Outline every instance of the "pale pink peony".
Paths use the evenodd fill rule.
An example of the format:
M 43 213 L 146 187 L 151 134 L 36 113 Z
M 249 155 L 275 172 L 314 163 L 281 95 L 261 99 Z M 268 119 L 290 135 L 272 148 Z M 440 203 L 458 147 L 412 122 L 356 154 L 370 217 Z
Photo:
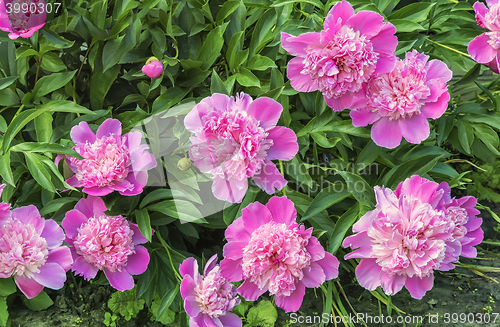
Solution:
M 358 127 L 373 124 L 371 135 L 372 139 L 377 145 L 388 148 L 395 148 L 400 144 L 403 136 L 410 143 L 418 144 L 429 136 L 430 130 L 427 118 L 438 119 L 446 110 L 447 104 L 450 99 L 446 83 L 452 78 L 452 72 L 444 63 L 438 60 L 432 60 L 428 62 L 429 57 L 414 50 L 407 53 L 404 60 L 398 59 L 395 67 L 391 72 L 374 75 L 367 84 L 365 97 L 355 99 L 350 114 L 354 126 Z
M 146 151 L 149 147 L 141 142 L 142 134 L 138 131 L 127 133 L 122 136 L 121 122 L 115 119 L 107 119 L 101 125 L 95 135 L 85 121 L 71 129 L 71 137 L 75 144 L 74 150 L 85 159 L 81 160 L 66 155 L 66 161 L 75 175 L 68 179 L 67 183 L 74 187 L 84 187 L 83 192 L 95 196 L 104 196 L 116 190 L 121 194 L 129 196 L 140 194 L 147 182 L 148 176 L 147 170 L 156 167 L 156 161 L 152 154 Z
M 46 287 L 53 289 L 58 289 L 62 288 L 66 279 L 66 274 L 73 262 L 69 248 L 62 245 L 65 236 L 61 227 L 53 220 L 46 220 L 40 216 L 38 209 L 34 205 L 13 209 L 10 217 L 0 223 L 0 278 L 6 278 L 13 277 L 20 290 L 30 299 L 35 297 Z
M 394 66 L 396 58 L 394 52 L 397 46 L 396 29 L 392 24 L 383 22 L 383 18 L 380 14 L 370 11 L 361 11 L 355 14 L 353 8 L 349 2 L 344 0 L 335 4 L 326 17 L 324 23 L 324 30 L 320 32 L 311 32 L 295 36 L 282 32 L 281 39 L 283 48 L 295 57 L 288 62 L 287 74 L 293 88 L 301 92 L 310 92 L 318 90 L 323 93 L 326 103 L 335 111 L 340 111 L 351 106 L 354 95 L 361 96 L 365 93 L 363 87 L 373 74 L 390 72 Z
M 457 262 L 462 250 L 462 240 L 471 246 L 479 243 L 477 228 L 481 220 L 471 220 L 470 228 L 471 232 L 470 237 L 464 238 L 461 227 L 465 220 L 463 217 L 453 217 L 454 213 L 445 208 L 456 205 L 445 196 L 447 183 L 438 184 L 416 175 L 414 175 L 398 185 L 396 191 L 376 186 L 375 191 L 377 202 L 375 210 L 369 211 L 353 226 L 353 232 L 358 233 L 348 237 L 343 242 L 343 247 L 360 248 L 344 257 L 348 258 L 362 258 L 356 269 L 356 277 L 361 286 L 371 290 L 381 286 L 386 294 L 393 295 L 401 290 L 404 285 L 414 298 L 421 299 L 433 285 L 433 270 L 445 271 L 454 268 L 453 262 Z M 471 209 L 472 200 L 466 207 Z M 465 254 L 472 254 L 470 248 Z M 470 214 L 475 214 L 475 210 L 470 210 Z
M 103 213 L 107 210 L 102 199 L 97 197 L 90 196 L 85 199 L 81 199 L 71 211 L 67 212 L 62 224 L 66 232 L 66 241 L 71 247 L 71 251 L 74 261 L 72 270 L 86 279 L 93 279 L 99 270 L 103 270 L 112 287 L 121 291 L 132 289 L 134 285 L 133 275 L 142 274 L 147 268 L 150 259 L 147 249 L 139 244 L 146 243 L 147 239 L 142 235 L 137 225 L 130 222 L 121 216 L 108 216 Z
M 471 56 L 473 60 L 486 65 L 495 72 L 499 73 L 500 36 L 500 3 L 496 0 L 487 0 L 488 9 L 483 2 L 476 2 L 473 7 L 476 15 L 476 20 L 480 27 L 490 30 L 478 36 L 471 41 L 468 46 L 468 52 Z
M 296 311 L 300 308 L 305 292 L 305 288 L 318 287 L 326 281 L 337 277 L 339 262 L 332 254 L 325 251 L 315 236 L 311 236 L 312 228 L 307 229 L 302 225 L 298 225 L 296 221 L 296 212 L 293 202 L 285 197 L 276 197 L 271 198 L 265 206 L 257 202 L 252 203 L 242 210 L 242 216 L 234 221 L 226 230 L 225 236 L 228 241 L 223 250 L 225 259 L 221 263 L 222 275 L 230 281 L 245 280 L 237 290 L 247 301 L 254 301 L 266 291 L 275 296 L 275 303 L 287 312 Z
M 149 77 L 155 79 L 161 76 L 163 72 L 164 68 L 164 67 L 163 63 L 156 58 L 155 57 L 151 57 L 142 68 L 142 72 L 148 76 Z
M 211 173 L 214 177 L 212 188 L 213 194 L 219 199 L 234 203 L 242 201 L 248 187 L 248 178 L 252 178 L 257 185 L 269 194 L 273 194 L 276 187 L 279 191 L 286 185 L 286 181 L 271 160 L 291 160 L 299 150 L 296 135 L 291 129 L 276 125 L 283 109 L 281 105 L 271 98 L 263 97 L 253 100 L 249 95 L 241 93 L 235 98 L 220 94 L 214 94 L 210 97 L 203 99 L 185 118 L 184 124 L 188 130 L 195 133 L 195 137 L 191 137 L 192 144 L 189 151 L 190 157 L 196 167 L 205 173 Z
M 199 274 L 198 265 L 195 259 L 191 257 L 184 260 L 179 269 L 183 278 L 180 289 L 186 312 L 190 317 L 190 327 L 210 327 L 214 326 L 235 327 L 242 327 L 242 320 L 236 315 L 230 311 L 241 302 L 236 296 L 237 294 L 236 288 L 221 275 L 220 267 L 217 263 L 217 255 L 213 255 L 206 264 L 203 275 Z
M 11 217 L 11 213 L 10 208 L 11 210 L 11 206 L 9 203 L 1 202 L 0 203 L 0 226 L 9 218 Z M 0 186 L 0 197 L 1 197 L 3 190 L 6 185 L 7 184 L 3 184 L 1 185 Z
M 0 0 L 0 30 L 7 32 L 9 32 L 9 39 L 17 39 L 18 37 L 27 38 L 31 37 L 35 32 L 44 26 L 46 18 L 46 3 L 42 0 Z

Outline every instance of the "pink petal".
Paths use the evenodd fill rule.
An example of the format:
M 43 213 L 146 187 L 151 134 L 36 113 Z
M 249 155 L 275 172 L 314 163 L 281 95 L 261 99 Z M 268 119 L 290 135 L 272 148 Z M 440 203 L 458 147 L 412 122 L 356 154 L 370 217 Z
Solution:
M 157 166 L 157 162 L 154 156 L 150 153 L 146 151 L 147 146 L 143 147 L 138 147 L 130 151 L 131 162 L 132 170 L 137 172 L 138 171 L 146 171 L 156 167 Z
M 92 130 L 90 128 L 87 122 L 82 122 L 75 126 L 71 129 L 71 130 L 70 134 L 71 138 L 75 144 L 81 143 L 85 143 L 84 144 L 88 141 L 90 143 L 94 143 L 96 140 L 96 136 Z
M 241 218 L 243 219 L 245 227 L 250 234 L 256 229 L 265 224 L 273 220 L 271 213 L 268 208 L 264 205 L 258 202 L 253 202 L 243 209 Z
M 33 279 L 23 276 L 18 276 L 17 274 L 14 278 L 14 280 L 19 288 L 25 296 L 29 299 L 31 299 L 35 297 L 43 290 L 44 286 L 37 282 Z
M 324 97 L 327 104 L 327 105 L 333 109 L 333 111 L 341 111 L 343 110 L 351 107 L 353 101 L 353 97 L 352 93 L 348 92 L 337 98 L 333 97 L 330 98 Z
M 283 223 L 287 226 L 291 225 L 291 224 L 296 222 L 297 213 L 295 208 L 294 203 L 285 196 L 281 197 L 274 196 L 270 199 L 266 205 L 267 208 L 271 214 L 275 223 Z
M 438 78 L 445 82 L 451 80 L 452 76 L 452 72 L 445 63 L 439 60 L 434 59 L 434 60 L 429 61 L 426 66 L 427 70 L 426 81 L 430 81 L 430 80 Z
M 104 272 L 111 286 L 120 291 L 131 290 L 134 286 L 134 280 L 132 276 L 125 270 L 112 272 L 106 268 L 105 267 Z
M 246 179 L 239 181 L 232 177 L 228 180 L 222 178 L 218 176 L 214 176 L 214 181 L 212 185 L 212 191 L 215 197 L 221 200 L 226 201 L 232 203 L 240 203 L 245 195 L 248 188 L 248 180 Z
M 294 36 L 284 32 L 281 32 L 281 42 L 282 46 L 290 55 L 295 56 L 305 56 L 308 54 L 307 49 L 309 46 L 316 47 L 321 47 L 320 40 L 320 33 L 314 32 L 303 33 L 302 35 Z
M 75 174 L 74 176 L 73 176 L 66 180 L 66 183 L 73 187 L 80 187 L 84 185 L 81 185 L 76 176 Z M 68 164 L 68 165 L 74 173 L 76 169 L 73 168 L 71 164 Z
M 389 120 L 389 118 L 383 117 L 374 124 L 371 131 L 371 136 L 374 142 L 379 146 L 391 149 L 397 147 L 401 142 L 402 136 L 399 125 L 397 120 L 393 121 Z
M 133 185 L 133 189 L 118 192 L 122 195 L 131 196 L 136 195 L 142 193 L 143 189 L 143 188 L 147 183 L 148 177 L 148 173 L 144 171 L 136 171 L 129 173 L 126 179 L 127 180 Z
M 359 109 L 361 110 L 351 110 L 350 113 L 350 117 L 352 118 L 352 122 L 353 126 L 358 127 L 366 126 L 375 122 L 379 119 L 380 119 L 380 115 L 378 113 L 367 110 Z
M 180 288 L 181 295 L 183 299 L 184 299 L 189 296 L 196 296 L 196 291 L 195 293 L 194 289 L 196 286 L 196 284 L 193 279 L 190 275 L 185 275 L 182 280 Z
M 134 244 L 134 245 L 146 243 L 148 242 L 147 238 L 145 238 L 139 229 L 137 225 L 138 224 L 129 223 L 130 228 L 133 232 L 132 240 Z
M 354 10 L 351 4 L 344 0 L 342 2 L 337 2 L 327 15 L 324 22 L 324 29 L 332 28 L 333 29 L 338 21 L 339 17 L 343 23 L 345 23 L 350 17 L 354 15 Z
M 33 274 L 33 279 L 37 282 L 46 287 L 53 289 L 59 289 L 63 287 L 66 280 L 66 271 L 58 264 L 54 262 L 46 262 L 45 264 L 39 267 L 39 272 Z
M 282 105 L 275 100 L 267 97 L 260 97 L 253 101 L 249 106 L 247 110 L 247 114 L 255 118 L 260 122 L 260 126 L 266 131 L 276 126 L 279 119 L 283 110 Z
M 127 264 L 124 268 L 132 275 L 140 275 L 146 271 L 150 260 L 149 254 L 146 248 L 140 245 L 134 247 L 135 253 L 128 256 L 127 259 Z
M 386 273 L 382 271 L 380 275 L 380 279 L 381 285 L 385 293 L 386 294 L 391 296 L 396 294 L 396 293 L 400 291 L 405 284 L 407 276 L 405 275 L 399 275 L 397 274 L 393 275 L 389 275 Z
M 371 38 L 370 41 L 372 43 L 373 49 L 376 52 L 383 53 L 390 56 L 388 58 L 395 58 L 394 52 L 396 49 L 398 42 L 397 37 L 393 34 L 396 34 L 396 30 L 395 26 L 390 23 L 384 23 L 379 33 Z
M 428 122 L 424 115 L 421 114 L 417 115 L 412 116 L 414 117 L 403 119 L 399 119 L 399 123 L 400 129 L 402 135 L 407 141 L 411 143 L 418 144 L 425 140 L 429 135 L 430 131 Z
M 191 257 L 185 259 L 182 263 L 179 268 L 179 271 L 182 277 L 186 276 L 187 275 L 193 277 L 195 280 L 199 274 L 198 268 L 198 264 L 195 258 Z
M 376 69 L 375 70 L 373 74 L 377 74 L 388 73 L 392 71 L 394 69 L 396 62 L 397 57 L 392 53 L 391 54 L 381 53 L 377 61 Z
M 65 246 L 62 246 L 57 248 L 50 251 L 46 262 L 49 263 L 55 263 L 59 265 L 67 272 L 71 267 L 73 263 L 73 260 L 71 252 L 69 247 Z
M 98 197 L 107 195 L 113 192 L 113 189 L 112 189 L 108 187 L 85 187 L 82 191 L 87 194 L 89 195 Z
M 339 272 L 338 270 L 339 266 L 339 262 L 337 258 L 330 253 L 325 251 L 325 255 L 324 258 L 315 262 L 318 264 L 322 267 L 325 275 L 325 280 L 330 280 L 338 277 Z
M 295 57 L 288 62 L 287 67 L 287 77 L 290 81 L 292 87 L 296 90 L 300 92 L 311 92 L 315 91 L 319 89 L 319 85 L 313 80 L 309 74 L 303 74 L 300 72 L 304 69 L 303 58 L 299 57 Z
M 477 255 L 477 249 L 472 246 L 468 246 L 468 245 L 462 248 L 461 256 L 471 258 L 475 258 Z
M 111 185 L 107 186 L 112 190 L 115 190 L 120 192 L 129 191 L 134 189 L 134 185 L 127 180 L 126 179 L 122 181 L 115 182 Z
M 241 280 L 244 278 L 242 269 L 241 264 L 241 259 L 237 260 L 223 259 L 220 264 L 221 274 L 224 278 L 230 282 L 236 282 Z
M 300 280 L 304 283 L 305 287 L 312 288 L 318 287 L 325 282 L 325 278 L 326 278 L 325 274 L 321 266 L 315 262 L 311 262 L 310 266 L 303 269 L 304 276 L 302 280 Z
M 48 249 L 52 249 L 61 245 L 65 238 L 65 235 L 63 230 L 54 220 L 50 219 L 51 220 L 45 220 L 45 224 L 41 237 L 45 238 L 47 242 Z
M 365 231 L 350 236 L 344 239 L 343 244 L 344 247 L 349 247 L 353 249 L 359 248 L 359 250 L 349 253 L 345 255 L 345 259 L 358 258 L 371 258 L 371 253 L 372 239 L 368 236 L 366 231 Z
M 472 40 L 469 44 L 467 49 L 473 60 L 477 61 L 479 63 L 483 64 L 487 64 L 493 60 L 498 54 L 498 50 L 493 48 L 488 42 L 491 39 L 485 34 L 481 34 Z
M 99 127 L 96 133 L 96 137 L 99 139 L 103 137 L 107 137 L 112 135 L 116 135 L 121 136 L 122 134 L 122 128 L 120 120 L 108 118 Z
M 416 276 L 411 277 L 407 277 L 405 285 L 408 290 L 413 298 L 418 299 L 420 299 L 425 295 L 426 291 L 427 291 L 431 289 L 433 285 L 433 275 L 431 274 L 428 276 L 420 278 Z
M 196 297 L 197 296 L 189 296 L 184 299 L 184 308 L 187 314 L 191 317 L 195 317 L 201 312 L 201 308 L 199 303 L 197 302 Z
M 318 261 L 324 258 L 325 256 L 325 251 L 323 247 L 320 243 L 318 239 L 316 237 L 312 237 L 309 239 L 309 243 L 308 243 L 306 248 L 307 252 L 311 255 L 311 262 Z
M 224 315 L 222 315 L 218 317 L 221 322 L 224 325 L 222 326 L 235 327 L 241 327 L 242 325 L 242 321 L 240 317 L 231 312 L 228 312 Z
M 260 174 L 253 176 L 253 180 L 256 184 L 260 188 L 270 195 L 275 193 L 275 189 L 280 190 L 285 186 L 286 186 L 287 182 L 280 173 L 274 164 L 269 160 L 267 158 L 261 168 Z
M 223 246 L 223 255 L 224 257 L 229 259 L 236 260 L 242 258 L 243 254 L 243 248 L 249 243 L 246 241 L 238 242 L 236 241 L 232 241 L 234 242 L 229 242 Z
M 489 8 L 490 8 L 494 5 L 498 3 L 499 0 L 486 0 L 486 2 Z
M 62 222 L 62 225 L 65 231 L 67 237 L 73 239 L 78 235 L 78 231 L 77 229 L 81 227 L 81 225 L 87 222 L 88 218 L 82 213 L 78 210 L 74 209 L 67 212 Z
M 303 300 L 305 293 L 305 287 L 303 283 L 299 281 L 296 285 L 296 288 L 290 296 L 281 296 L 277 295 L 275 298 L 275 302 L 277 306 L 285 310 L 285 312 L 295 312 L 299 310 Z
M 238 289 L 238 293 L 247 301 L 256 301 L 262 294 L 266 292 L 266 289 L 262 290 L 255 284 L 249 280 L 247 279 L 240 285 Z
M 243 218 L 240 217 L 232 222 L 227 228 L 225 232 L 225 238 L 226 238 L 228 242 L 235 241 L 247 241 L 249 240 L 251 235 L 250 234 L 246 229 L 244 223 Z
M 481 243 L 484 237 L 483 229 L 479 228 L 466 234 L 466 237 L 469 238 L 473 239 L 473 241 L 469 242 L 468 241 L 468 245 L 473 246 L 478 244 Z
M 79 200 L 75 207 L 75 209 L 79 211 L 85 215 L 86 217 L 90 217 L 102 215 L 107 209 L 105 205 L 103 200 L 101 198 L 92 196 L 88 196 L 87 198 Z
M 203 319 L 203 327 L 224 327 L 220 321 L 218 317 L 211 317 L 207 314 L 204 314 L 202 315 Z
M 369 38 L 376 36 L 381 30 L 383 26 L 383 17 L 379 14 L 375 12 L 371 11 L 360 11 L 349 18 L 346 24 L 351 27 L 355 31 L 359 31 L 360 35 L 364 35 Z M 395 33 L 395 27 L 393 34 Z
M 129 149 L 133 149 L 141 145 L 142 139 L 142 133 L 139 131 L 133 131 L 135 132 L 130 132 L 123 135 L 122 136 L 122 141 Z
M 296 135 L 291 129 L 281 126 L 277 126 L 267 131 L 268 134 L 267 139 L 272 139 L 273 144 L 269 150 L 267 150 L 267 159 L 270 160 L 277 160 L 275 159 L 286 161 L 293 159 L 297 153 L 299 148 Z
M 374 290 L 381 285 L 380 277 L 381 271 L 381 267 L 376 263 L 376 259 L 362 259 L 358 265 L 355 270 L 357 280 L 361 286 L 369 290 Z
M 99 269 L 95 266 L 87 262 L 84 258 L 80 256 L 74 262 L 72 267 L 72 271 L 74 271 L 76 275 L 78 275 L 82 276 L 87 280 L 89 280 L 95 278 Z
M 36 206 L 32 205 L 16 208 L 11 211 L 12 218 L 16 218 L 24 224 L 28 225 L 32 225 L 37 233 L 42 233 L 46 220 L 41 217 L 39 212 Z
M 445 111 L 446 111 L 448 103 L 450 99 L 450 95 L 448 92 L 444 92 L 437 100 L 438 101 L 434 102 L 426 103 L 421 109 L 421 114 L 427 118 L 436 119 L 442 116 Z
M 218 258 L 217 254 L 215 254 L 211 257 L 210 257 L 208 261 L 206 262 L 204 270 L 204 275 L 206 275 L 211 271 L 217 266 L 217 262 Z

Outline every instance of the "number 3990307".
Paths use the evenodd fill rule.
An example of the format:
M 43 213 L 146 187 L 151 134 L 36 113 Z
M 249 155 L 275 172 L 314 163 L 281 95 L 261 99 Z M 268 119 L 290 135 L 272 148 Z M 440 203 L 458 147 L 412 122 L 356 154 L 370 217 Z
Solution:
M 27 0 L 28 1 L 15 1 L 12 3 L 6 3 L 5 5 L 7 14 L 17 14 L 21 13 L 26 14 L 32 14 L 53 13 L 51 12 L 58 13 L 62 3 L 47 3 L 35 1 L 31 1 Z

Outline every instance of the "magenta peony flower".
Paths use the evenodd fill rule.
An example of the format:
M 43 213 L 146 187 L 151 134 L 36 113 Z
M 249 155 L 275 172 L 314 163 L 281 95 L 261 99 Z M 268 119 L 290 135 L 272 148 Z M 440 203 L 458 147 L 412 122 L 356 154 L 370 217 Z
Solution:
M 142 68 L 142 72 L 148 76 L 149 77 L 155 79 L 161 76 L 163 72 L 164 68 L 164 67 L 163 63 L 156 58 L 155 57 L 151 57 Z
M 226 230 L 225 236 L 228 241 L 223 250 L 225 259 L 221 263 L 221 274 L 229 281 L 245 280 L 237 290 L 247 301 L 254 301 L 266 291 L 275 296 L 275 303 L 287 312 L 296 311 L 300 308 L 305 292 L 305 288 L 319 287 L 323 282 L 337 277 L 339 262 L 332 254 L 325 251 L 315 236 L 311 236 L 312 228 L 306 230 L 303 225 L 298 225 L 296 221 L 296 212 L 293 202 L 285 197 L 276 197 L 271 198 L 265 206 L 257 202 L 252 203 L 242 210 L 242 216 L 234 221 Z
M 241 93 L 235 98 L 220 94 L 214 94 L 210 97 L 203 99 L 185 118 L 184 122 L 187 129 L 196 135 L 191 138 L 192 144 L 189 153 L 191 159 L 196 167 L 205 173 L 211 173 L 214 177 L 212 188 L 213 194 L 219 199 L 234 203 L 242 201 L 248 187 L 248 178 L 252 178 L 257 185 L 269 194 L 273 194 L 276 187 L 279 191 L 286 185 L 286 181 L 271 160 L 291 160 L 299 150 L 296 135 L 291 129 L 276 125 L 283 109 L 281 105 L 273 99 L 262 97 L 253 101 L 249 95 Z
M 481 2 L 476 2 L 473 7 L 476 14 L 476 20 L 480 27 L 490 30 L 478 36 L 471 41 L 468 46 L 468 52 L 476 62 L 486 65 L 496 73 L 499 73 L 500 35 L 500 23 L 499 19 L 500 15 L 500 5 L 497 0 L 488 0 L 487 2 L 489 9 Z
M 69 248 L 62 245 L 65 236 L 61 227 L 53 220 L 46 220 L 40 216 L 38 209 L 34 205 L 13 209 L 9 218 L 0 222 L 0 278 L 8 278 L 13 277 L 20 290 L 30 299 L 35 297 L 46 287 L 53 289 L 58 289 L 62 288 L 66 279 L 66 274 L 73 262 Z
M 9 32 L 9 39 L 17 39 L 18 37 L 27 38 L 31 37 L 35 32 L 43 27 L 46 19 L 46 4 L 44 0 L 0 0 L 0 30 L 7 32 Z
M 356 269 L 356 276 L 360 285 L 370 290 L 381 286 L 386 294 L 393 295 L 401 290 L 404 285 L 414 298 L 421 299 L 433 285 L 433 270 L 445 271 L 454 268 L 452 262 L 456 262 L 462 251 L 462 242 L 471 246 L 480 243 L 479 232 L 476 231 L 482 220 L 472 219 L 468 226 L 471 233 L 463 237 L 464 232 L 461 228 L 468 220 L 463 217 L 455 217 L 457 209 L 445 210 L 449 207 L 454 207 L 455 203 L 447 200 L 445 183 L 439 184 L 415 175 L 398 185 L 396 191 L 376 186 L 375 191 L 377 202 L 376 209 L 368 212 L 353 226 L 353 232 L 358 233 L 348 237 L 343 242 L 343 247 L 360 248 L 344 257 L 348 258 L 362 258 Z M 469 210 L 469 214 L 474 215 L 477 211 Z M 470 209 L 473 200 L 466 205 Z M 469 248 L 465 254 L 473 254 Z
M 220 267 L 216 263 L 217 259 L 217 255 L 213 255 L 205 265 L 204 274 L 200 275 L 198 271 L 198 265 L 195 259 L 191 257 L 184 260 L 179 269 L 183 278 L 180 289 L 186 312 L 190 317 L 190 327 L 210 327 L 214 326 L 235 327 L 242 327 L 242 320 L 236 315 L 230 311 L 241 302 L 236 296 L 237 292 L 235 287 L 224 278 L 221 274 Z
M 301 92 L 310 92 L 319 90 L 323 93 L 326 103 L 335 111 L 340 111 L 351 106 L 354 95 L 362 96 L 364 92 L 363 87 L 373 74 L 390 72 L 394 66 L 396 58 L 394 52 L 397 46 L 396 28 L 392 24 L 383 22 L 383 18 L 380 14 L 370 11 L 361 11 L 355 14 L 353 8 L 349 2 L 344 0 L 335 4 L 326 17 L 324 23 L 324 30 L 319 33 L 311 32 L 295 36 L 282 32 L 281 40 L 283 48 L 296 58 L 291 59 L 288 64 L 287 75 L 293 88 Z
M 71 251 L 74 261 L 72 270 L 86 279 L 93 279 L 99 270 L 103 270 L 112 287 L 121 291 L 132 289 L 134 285 L 133 275 L 142 274 L 147 268 L 150 259 L 147 249 L 139 244 L 146 243 L 147 239 L 142 235 L 137 225 L 130 222 L 121 216 L 108 216 L 103 213 L 107 210 L 102 199 L 97 197 L 90 196 L 80 200 L 72 211 L 67 212 L 61 224 L 66 232 L 66 241 L 71 247 Z
M 11 217 L 11 213 L 10 208 L 11 210 L 11 205 L 7 203 L 3 202 L 0 202 L 0 226 L 9 218 Z M 6 185 L 7 184 L 4 184 L 0 185 L 0 197 L 1 197 L 3 190 L 3 189 Z
M 377 145 L 388 148 L 394 148 L 399 145 L 403 136 L 408 142 L 418 144 L 429 136 L 430 131 L 427 118 L 438 119 L 446 110 L 447 104 L 450 99 L 446 83 L 452 78 L 452 72 L 444 63 L 438 60 L 432 60 L 428 62 L 429 57 L 414 50 L 407 53 L 404 60 L 398 59 L 392 72 L 374 75 L 367 84 L 365 97 L 355 99 L 350 114 L 354 126 L 358 127 L 373 124 L 371 135 L 372 139 Z
M 81 160 L 66 155 L 66 160 L 75 175 L 67 180 L 68 184 L 74 187 L 84 187 L 83 192 L 95 196 L 104 196 L 116 190 L 121 194 L 127 196 L 140 194 L 147 182 L 148 177 L 147 170 L 156 167 L 156 161 L 152 154 L 145 151 L 149 147 L 141 144 L 142 134 L 138 131 L 121 135 L 121 122 L 115 119 L 107 119 L 101 125 L 95 135 L 85 121 L 71 129 L 71 137 L 75 144 L 74 150 L 85 159 Z

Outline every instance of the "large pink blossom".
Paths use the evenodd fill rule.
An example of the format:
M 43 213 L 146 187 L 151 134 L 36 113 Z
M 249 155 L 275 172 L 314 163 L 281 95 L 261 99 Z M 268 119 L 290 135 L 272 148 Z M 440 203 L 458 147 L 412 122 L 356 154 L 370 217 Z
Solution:
M 400 144 L 403 136 L 410 143 L 418 144 L 429 136 L 430 130 L 427 118 L 438 119 L 446 110 L 447 104 L 450 99 L 446 83 L 452 78 L 452 72 L 444 63 L 438 60 L 432 60 L 428 62 L 429 57 L 414 50 L 407 53 L 404 60 L 398 59 L 394 68 L 391 72 L 374 75 L 367 84 L 366 91 L 366 96 L 355 99 L 350 114 L 354 126 L 365 126 L 369 124 L 374 124 L 370 135 L 376 144 L 388 148 L 394 148 Z
M 141 142 L 142 134 L 138 131 L 127 133 L 123 135 L 120 121 L 115 119 L 107 119 L 100 126 L 95 135 L 86 122 L 82 122 L 71 129 L 71 137 L 75 144 L 74 150 L 82 156 L 83 161 L 66 155 L 66 161 L 75 175 L 67 180 L 68 184 L 74 187 L 84 187 L 83 192 L 95 196 L 104 196 L 116 190 L 121 194 L 129 196 L 140 194 L 147 182 L 148 176 L 147 170 L 154 168 L 157 164 L 153 155 L 146 151 L 149 147 Z
M 271 160 L 291 160 L 298 151 L 297 137 L 291 129 L 276 125 L 283 109 L 281 105 L 271 98 L 263 97 L 253 100 L 249 95 L 241 93 L 235 98 L 220 94 L 215 94 L 202 100 L 185 118 L 184 122 L 187 129 L 196 134 L 191 139 L 192 143 L 189 154 L 196 167 L 205 173 L 211 173 L 214 177 L 212 188 L 213 194 L 219 199 L 234 203 L 242 201 L 248 187 L 248 178 L 252 178 L 257 185 L 269 194 L 273 194 L 276 187 L 279 191 L 286 185 L 286 181 Z
M 29 298 L 35 297 L 46 287 L 53 289 L 58 289 L 62 288 L 66 279 L 66 274 L 73 262 L 69 248 L 62 245 L 65 236 L 63 230 L 54 220 L 46 220 L 40 216 L 38 209 L 32 205 L 13 209 L 10 217 L 0 222 L 0 278 L 6 278 L 13 277 L 20 290 Z
M 361 96 L 364 92 L 363 87 L 373 74 L 390 72 L 394 66 L 396 58 L 394 52 L 397 46 L 396 29 L 392 24 L 383 22 L 383 18 L 380 14 L 370 11 L 361 11 L 355 14 L 354 10 L 350 3 L 344 0 L 335 4 L 326 17 L 324 23 L 324 30 L 320 32 L 311 32 L 295 36 L 282 32 L 281 39 L 283 48 L 295 57 L 288 62 L 287 74 L 293 88 L 302 92 L 310 92 L 318 90 L 323 93 L 326 103 L 335 111 L 340 111 L 351 106 L 354 95 Z
M 1 202 L 0 203 L 0 226 L 9 218 L 11 217 L 11 213 L 10 208 L 11 210 L 11 206 L 9 203 Z M 6 185 L 7 184 L 3 184 L 1 185 L 0 186 L 0 197 L 1 197 L 3 190 Z
M 103 270 L 112 287 L 121 291 L 132 289 L 134 285 L 133 275 L 142 274 L 147 268 L 150 259 L 147 249 L 139 244 L 146 243 L 147 239 L 142 235 L 137 225 L 130 222 L 121 216 L 108 216 L 103 213 L 107 210 L 102 199 L 97 197 L 90 196 L 85 199 L 81 199 L 76 205 L 74 209 L 66 213 L 62 223 L 66 233 L 66 241 L 71 247 L 71 251 L 74 261 L 72 270 L 88 279 L 94 278 L 99 270 Z
M 0 30 L 7 32 L 9 32 L 9 39 L 17 39 L 18 37 L 29 38 L 38 30 L 44 26 L 46 18 L 46 11 L 47 6 L 44 0 L 0 0 Z
M 206 264 L 203 275 L 199 274 L 198 265 L 195 259 L 191 257 L 184 260 L 179 269 L 183 278 L 180 289 L 186 312 L 190 317 L 190 327 L 210 327 L 214 326 L 235 327 L 241 327 L 242 323 L 241 319 L 230 311 L 241 302 L 236 296 L 237 294 L 236 288 L 221 275 L 220 267 L 217 263 L 217 255 L 213 255 Z
M 222 275 L 230 281 L 245 280 L 237 290 L 246 300 L 254 301 L 266 291 L 275 296 L 275 303 L 287 312 L 296 311 L 300 308 L 305 292 L 305 288 L 318 287 L 326 281 L 337 277 L 339 262 L 332 254 L 325 251 L 315 236 L 311 236 L 312 228 L 307 229 L 302 225 L 298 225 L 296 221 L 296 212 L 293 202 L 285 197 L 278 197 L 274 196 L 265 205 L 255 202 L 248 205 L 242 212 L 242 216 L 234 221 L 226 230 L 225 236 L 228 241 L 223 250 L 225 259 L 221 263 Z
M 468 226 L 466 217 L 456 217 L 455 203 L 446 194 L 446 183 L 438 184 L 416 175 L 414 175 L 398 185 L 396 192 L 386 188 L 375 187 L 377 202 L 375 210 L 369 211 L 353 226 L 353 232 L 358 233 L 348 237 L 343 242 L 343 247 L 360 248 L 345 256 L 346 259 L 362 258 L 356 269 L 356 276 L 360 285 L 372 291 L 380 285 L 386 294 L 393 295 L 405 286 L 414 298 L 421 299 L 433 285 L 433 270 L 445 271 L 454 268 L 452 262 L 457 262 L 462 252 L 462 243 L 472 246 L 480 243 L 479 234 L 476 230 L 481 221 L 474 217 Z M 477 214 L 470 205 L 475 204 L 471 201 L 466 205 L 471 215 Z M 472 233 L 464 237 L 467 232 L 462 229 L 461 225 L 466 225 Z M 472 250 L 467 249 L 464 255 L 473 255 Z
M 468 53 L 471 55 L 472 59 L 482 64 L 489 66 L 494 72 L 499 73 L 500 35 L 500 3 L 496 0 L 488 0 L 487 3 L 489 8 L 487 8 L 483 2 L 476 2 L 473 7 L 476 15 L 476 20 L 480 27 L 490 30 L 473 39 L 468 46 Z

